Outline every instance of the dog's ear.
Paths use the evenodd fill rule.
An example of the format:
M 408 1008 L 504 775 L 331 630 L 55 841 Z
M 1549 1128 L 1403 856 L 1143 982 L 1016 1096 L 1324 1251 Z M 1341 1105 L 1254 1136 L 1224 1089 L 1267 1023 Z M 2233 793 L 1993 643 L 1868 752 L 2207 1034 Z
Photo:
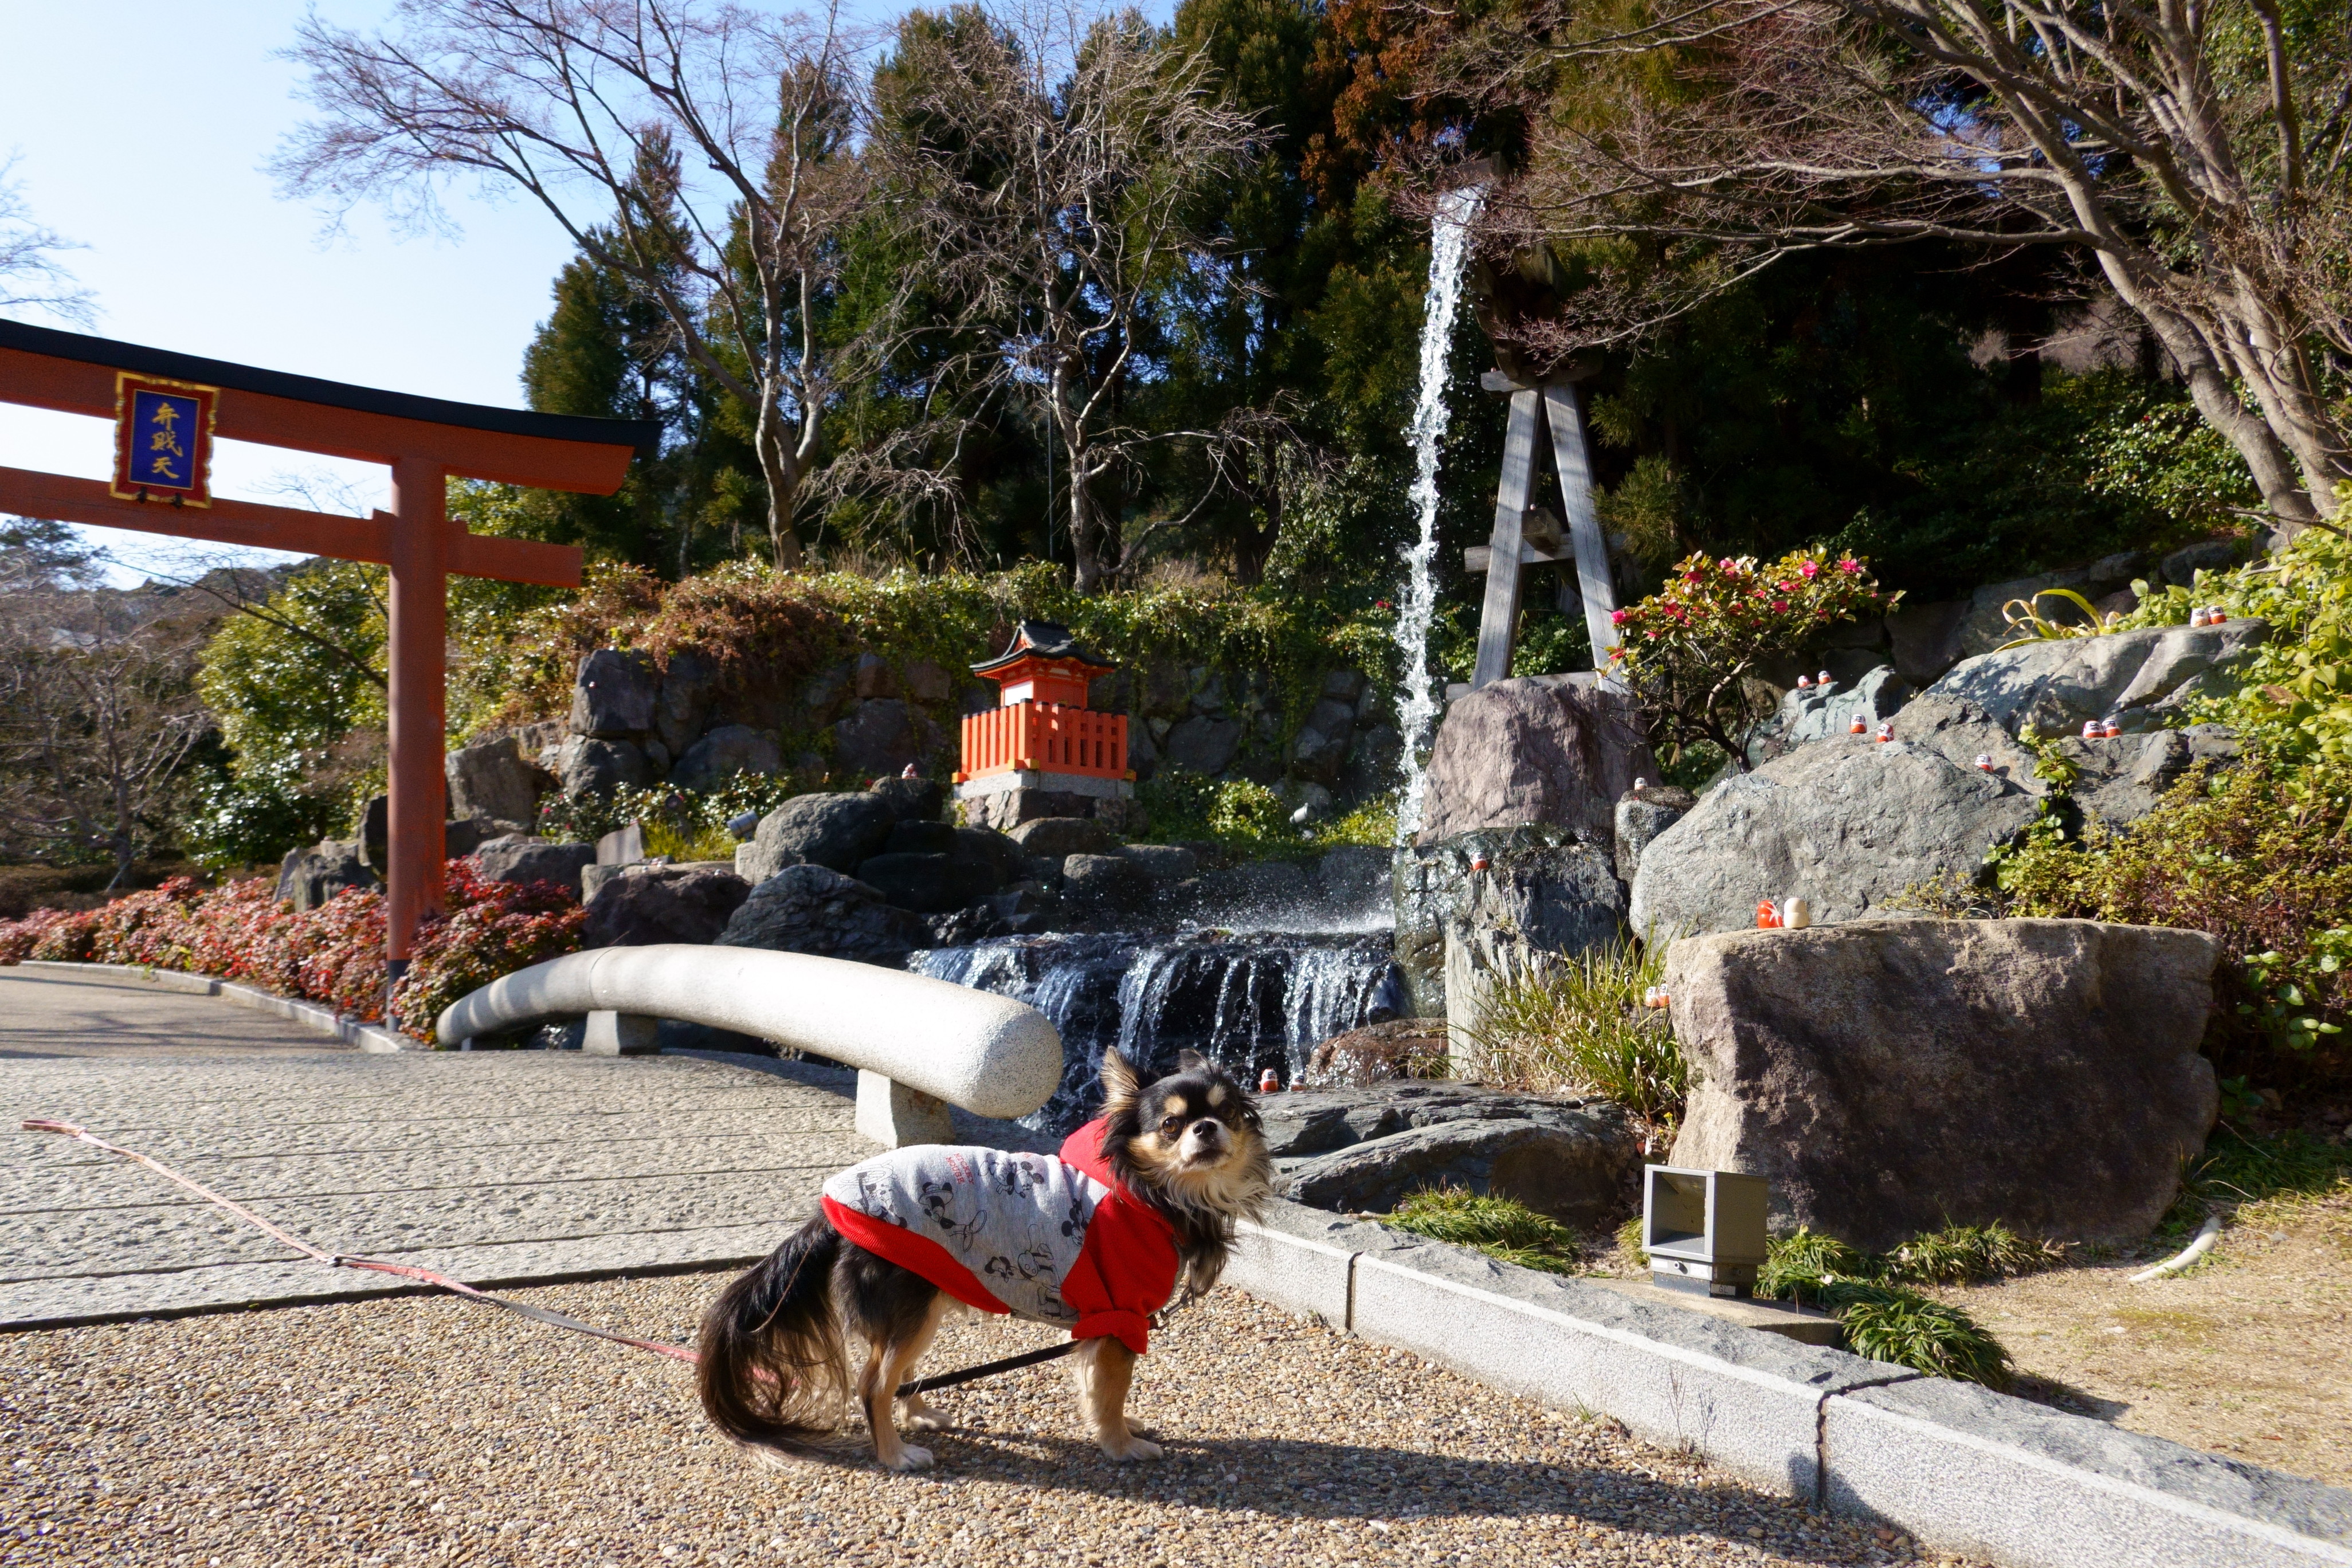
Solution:
M 1179 1070 L 1182 1072 L 1206 1072 L 1214 1070 L 1214 1065 L 1200 1052 L 1190 1049 L 1181 1051 L 1178 1060 Z
M 1102 1113 L 1106 1120 L 1116 1120 L 1131 1111 L 1141 1088 L 1136 1071 L 1116 1047 L 1106 1047 L 1101 1060 L 1100 1076 L 1105 1093 Z

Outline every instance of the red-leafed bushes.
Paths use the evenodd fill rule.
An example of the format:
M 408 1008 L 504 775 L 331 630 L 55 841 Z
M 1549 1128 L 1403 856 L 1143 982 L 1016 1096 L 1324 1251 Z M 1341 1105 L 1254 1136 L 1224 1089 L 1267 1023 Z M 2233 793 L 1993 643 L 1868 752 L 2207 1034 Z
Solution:
M 468 993 L 503 975 L 579 949 L 587 912 L 572 894 L 554 883 L 538 882 L 521 886 L 483 880 L 473 859 L 450 862 L 448 882 L 449 913 L 421 931 L 412 963 L 394 997 L 394 1025 L 411 1035 L 427 1038 L 439 1012 Z
M 297 914 L 265 878 L 238 880 L 207 891 L 192 879 L 180 878 L 88 911 L 35 910 L 21 921 L 0 921 L 0 966 L 35 960 L 145 965 L 208 974 L 328 1005 L 373 1023 L 384 1020 L 385 970 L 383 900 L 374 891 L 350 889 L 317 909 Z M 392 999 L 392 1023 L 415 1037 L 428 1039 L 437 1012 L 467 993 L 506 973 L 578 949 L 586 914 L 574 896 L 552 883 L 517 886 L 485 879 L 471 858 L 448 863 L 448 913 L 423 927 L 410 966 Z

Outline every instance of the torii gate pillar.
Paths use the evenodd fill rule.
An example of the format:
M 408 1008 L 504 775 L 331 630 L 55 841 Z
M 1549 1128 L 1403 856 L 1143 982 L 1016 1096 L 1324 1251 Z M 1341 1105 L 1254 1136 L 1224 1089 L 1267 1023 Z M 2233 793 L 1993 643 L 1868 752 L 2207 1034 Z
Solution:
M 398 523 L 392 531 L 389 608 L 386 916 L 389 957 L 395 977 L 409 957 L 413 933 L 425 915 L 444 907 L 446 798 L 445 748 L 447 550 L 446 474 L 436 463 L 404 458 L 392 465 L 392 506 Z
M 1465 552 L 1466 568 L 1487 576 L 1471 689 L 1508 677 L 1516 644 L 1524 570 L 1528 565 L 1574 562 L 1596 670 L 1609 677 L 1609 651 L 1619 640 L 1612 616 L 1617 607 L 1606 542 L 1593 502 L 1591 461 L 1576 382 L 1591 372 L 1570 363 L 1537 386 L 1521 385 L 1498 370 L 1482 376 L 1483 389 L 1510 395 L 1509 415 L 1492 534 L 1488 546 Z M 1541 433 L 1548 426 L 1566 517 L 1565 528 L 1547 512 L 1530 508 Z

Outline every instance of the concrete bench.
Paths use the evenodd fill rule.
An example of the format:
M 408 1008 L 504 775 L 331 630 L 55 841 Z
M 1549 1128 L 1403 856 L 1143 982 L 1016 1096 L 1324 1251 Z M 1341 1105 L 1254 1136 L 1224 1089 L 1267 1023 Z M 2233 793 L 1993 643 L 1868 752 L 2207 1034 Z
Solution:
M 538 1023 L 586 1016 L 583 1050 L 599 1054 L 651 1054 L 658 1019 L 677 1019 L 748 1034 L 857 1068 L 856 1131 L 887 1146 L 953 1141 L 947 1105 L 997 1119 L 1026 1115 L 1043 1105 L 1061 1081 L 1064 1052 L 1056 1030 L 1041 1013 L 1017 1001 L 934 979 L 842 960 L 739 947 L 664 944 L 604 949 L 572 954 L 505 976 L 454 1003 L 436 1020 L 436 1037 L 445 1047 Z

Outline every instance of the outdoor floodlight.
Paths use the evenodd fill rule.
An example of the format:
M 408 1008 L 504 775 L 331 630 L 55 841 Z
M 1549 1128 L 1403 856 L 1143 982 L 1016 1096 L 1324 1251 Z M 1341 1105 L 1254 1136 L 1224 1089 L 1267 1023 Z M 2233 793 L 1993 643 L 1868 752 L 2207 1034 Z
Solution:
M 1649 1258 L 1654 1284 L 1718 1297 L 1753 1298 L 1759 1266 L 1766 1259 L 1768 1182 L 1762 1176 L 1648 1165 L 1644 1169 L 1642 1244 Z

